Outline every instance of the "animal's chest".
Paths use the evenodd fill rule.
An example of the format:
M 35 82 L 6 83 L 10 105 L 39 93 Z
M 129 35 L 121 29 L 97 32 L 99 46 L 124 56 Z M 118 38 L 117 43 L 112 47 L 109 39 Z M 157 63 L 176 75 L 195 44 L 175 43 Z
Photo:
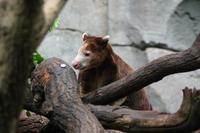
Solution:
M 105 85 L 106 77 L 99 75 L 95 75 L 95 76 L 90 78 L 90 88 L 91 86 L 90 90 L 94 90 L 99 88 Z
M 93 77 L 90 78 L 91 87 L 90 85 L 92 91 L 93 90 L 94 90 L 106 85 L 114 81 L 115 81 L 115 76 L 112 74 L 111 74 L 108 72 L 109 73 L 97 74 Z

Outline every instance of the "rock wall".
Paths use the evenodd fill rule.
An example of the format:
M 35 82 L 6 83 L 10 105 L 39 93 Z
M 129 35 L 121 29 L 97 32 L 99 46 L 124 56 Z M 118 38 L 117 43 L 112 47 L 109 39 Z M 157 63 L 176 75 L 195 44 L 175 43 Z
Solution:
M 190 47 L 200 30 L 200 0 L 83 0 L 69 0 L 60 15 L 61 23 L 59 27 L 54 31 L 49 33 L 44 40 L 38 50 L 46 58 L 54 56 L 61 58 L 70 63 L 75 56 L 79 47 L 80 47 L 82 42 L 81 36 L 84 31 L 94 35 L 101 36 L 109 34 L 112 37 L 110 41 L 113 45 L 115 52 L 119 54 L 125 61 L 136 69 L 144 65 L 150 61 L 164 55 L 169 54 L 175 51 L 180 51 Z M 186 86 L 200 88 L 200 71 L 195 71 L 193 72 L 170 75 L 162 80 L 147 87 L 147 91 L 154 109 L 169 112 L 174 112 L 179 108 L 182 98 L 181 90 Z

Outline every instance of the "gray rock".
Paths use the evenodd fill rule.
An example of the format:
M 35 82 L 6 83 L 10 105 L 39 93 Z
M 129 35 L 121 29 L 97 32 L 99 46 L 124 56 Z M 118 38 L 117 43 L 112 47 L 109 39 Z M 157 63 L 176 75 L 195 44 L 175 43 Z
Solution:
M 183 50 L 190 47 L 197 35 L 200 31 L 200 0 L 165 0 L 167 1 L 159 0 L 149 0 L 148 2 L 145 0 L 109 0 L 108 16 L 109 28 L 109 33 L 111 36 L 111 42 L 117 44 L 128 44 L 135 43 L 139 45 L 141 41 L 150 42 L 154 42 L 158 43 L 160 42 L 168 45 L 168 47 L 180 50 Z
M 149 87 L 151 94 L 155 96 L 150 96 L 151 101 L 152 101 L 153 108 L 161 111 L 170 112 L 172 113 L 178 110 L 182 101 L 182 89 L 183 89 L 187 86 L 191 88 L 196 87 L 198 88 L 200 85 L 200 81 L 199 83 L 200 77 L 200 70 L 196 70 L 198 71 L 186 72 L 188 73 L 182 73 L 170 75 L 164 78 L 158 82 L 151 84 Z M 169 54 L 173 53 L 172 52 L 165 50 L 153 48 L 148 48 L 146 51 L 148 60 L 151 61 L 158 58 L 159 57 Z M 158 100 L 161 101 L 157 103 L 154 101 Z M 160 103 L 162 103 L 165 105 L 160 105 Z
M 109 8 L 108 16 L 109 30 L 109 34 L 111 37 L 111 42 L 117 44 L 130 44 L 133 42 L 139 43 L 142 39 L 142 35 L 140 32 L 139 27 L 134 23 L 137 23 L 137 21 L 133 21 L 131 22 L 130 18 L 134 17 L 134 13 L 132 17 L 130 13 L 130 6 L 134 6 L 134 0 L 133 1 L 127 0 L 109 0 L 109 4 L 108 2 Z
M 82 43 L 82 41 L 81 36 L 83 35 L 78 32 L 74 32 L 66 31 L 55 30 L 55 31 L 48 33 L 47 35 L 38 49 L 38 50 L 45 58 L 56 57 L 60 58 L 64 60 L 68 63 L 71 64 L 72 59 L 75 57 L 79 48 Z
M 137 48 L 125 46 L 113 46 L 113 48 L 114 52 L 120 56 L 125 62 L 135 69 L 139 69 L 137 68 L 144 66 L 147 62 L 146 53 L 143 51 L 137 49 Z
M 179 5 L 178 6 L 168 21 L 167 26 L 167 30 L 164 41 L 165 42 L 171 47 L 178 49 L 182 49 L 182 50 L 190 47 L 198 34 L 200 33 L 200 1 L 198 0 L 185 0 Z
M 90 33 L 94 35 L 103 35 L 107 34 L 108 27 L 107 20 L 107 0 L 68 0 L 67 4 L 65 6 L 60 15 L 61 21 L 60 28 L 64 28 L 64 29 L 68 28 L 70 29 L 74 29 L 81 32 L 86 32 Z
M 182 0 L 164 0 L 166 1 L 160 0 L 109 0 L 109 10 L 108 14 L 109 22 L 109 34 L 111 35 L 112 39 L 111 41 L 114 43 L 125 44 L 138 43 L 142 40 L 147 42 L 151 41 L 158 42 L 162 41 L 162 39 L 165 34 L 168 19 L 175 8 L 181 1 Z

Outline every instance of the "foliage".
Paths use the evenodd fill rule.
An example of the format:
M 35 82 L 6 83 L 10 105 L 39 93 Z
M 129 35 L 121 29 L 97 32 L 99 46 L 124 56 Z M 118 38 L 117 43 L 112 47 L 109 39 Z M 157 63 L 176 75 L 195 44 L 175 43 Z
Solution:
M 60 17 L 56 18 L 51 26 L 50 25 L 49 32 L 51 32 L 57 28 L 60 24 L 60 18 L 58 18 Z
M 33 53 L 33 61 L 35 65 L 40 64 L 44 59 L 41 55 L 41 53 L 40 55 L 37 51 Z

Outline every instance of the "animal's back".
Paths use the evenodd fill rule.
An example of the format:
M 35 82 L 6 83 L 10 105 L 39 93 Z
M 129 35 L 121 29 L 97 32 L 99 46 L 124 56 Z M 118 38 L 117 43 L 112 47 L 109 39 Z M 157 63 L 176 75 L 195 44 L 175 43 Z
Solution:
M 133 109 L 140 110 L 152 110 L 152 108 L 151 104 L 150 104 L 146 93 L 144 89 L 144 88 L 141 89 L 129 95 L 126 100 L 123 104 L 123 105 L 128 106 Z M 116 80 L 118 80 L 124 77 L 133 73 L 134 72 L 133 68 L 132 68 L 125 62 L 116 54 L 115 53 L 114 61 L 115 59 L 114 63 L 115 61 L 117 65 L 117 76 Z

